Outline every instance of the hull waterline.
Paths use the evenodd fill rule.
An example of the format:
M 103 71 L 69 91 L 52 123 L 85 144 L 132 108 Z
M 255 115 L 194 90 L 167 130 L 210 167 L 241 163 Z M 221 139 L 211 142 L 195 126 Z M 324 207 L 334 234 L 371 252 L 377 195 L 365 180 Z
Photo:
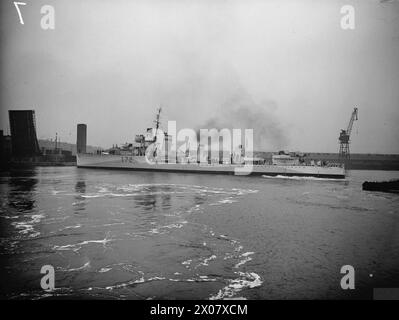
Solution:
M 298 165 L 290 166 L 268 165 L 254 165 L 249 172 L 242 172 L 244 166 L 229 164 L 208 164 L 186 163 L 157 163 L 151 164 L 146 161 L 145 157 L 141 156 L 102 155 L 90 154 L 77 154 L 77 167 L 82 168 L 86 168 L 112 170 L 129 170 L 133 171 L 181 173 L 200 174 L 248 175 L 255 176 L 284 176 L 315 177 L 320 178 L 345 179 L 345 169 L 341 167 L 330 167 Z

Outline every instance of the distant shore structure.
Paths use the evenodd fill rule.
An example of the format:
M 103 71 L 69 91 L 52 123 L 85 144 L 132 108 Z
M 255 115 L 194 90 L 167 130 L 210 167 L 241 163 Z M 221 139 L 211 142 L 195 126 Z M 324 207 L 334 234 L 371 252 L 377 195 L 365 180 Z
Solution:
M 87 125 L 85 124 L 78 124 L 77 127 L 77 144 L 76 142 L 77 149 L 77 153 L 86 153 L 87 139 Z
M 41 154 L 37 138 L 35 116 L 35 110 L 9 110 L 9 117 L 12 141 L 12 150 L 13 156 L 20 157 L 30 157 L 37 156 Z
M 350 163 L 350 148 L 349 150 L 351 132 L 353 127 L 354 121 L 358 120 L 358 108 L 354 108 L 353 113 L 352 111 L 351 117 L 346 130 L 342 129 L 339 136 L 339 142 L 340 146 L 339 153 L 339 157 L 341 161 L 341 163 L 344 163 L 346 168 L 348 168 Z

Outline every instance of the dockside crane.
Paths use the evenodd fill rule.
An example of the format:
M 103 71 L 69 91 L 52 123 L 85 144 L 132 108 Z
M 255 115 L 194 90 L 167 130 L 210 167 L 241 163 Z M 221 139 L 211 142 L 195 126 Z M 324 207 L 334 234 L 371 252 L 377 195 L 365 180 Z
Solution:
M 347 164 L 349 159 L 350 159 L 350 151 L 349 147 L 350 141 L 350 137 L 354 121 L 359 119 L 358 118 L 358 108 L 354 108 L 348 126 L 346 130 L 341 129 L 339 140 L 340 145 L 339 156 L 340 160 L 344 163 Z

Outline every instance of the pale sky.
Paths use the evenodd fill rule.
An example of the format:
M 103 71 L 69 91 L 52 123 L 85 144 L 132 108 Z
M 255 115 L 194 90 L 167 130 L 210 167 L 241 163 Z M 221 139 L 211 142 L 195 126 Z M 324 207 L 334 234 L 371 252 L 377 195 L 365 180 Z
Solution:
M 76 123 L 86 123 L 88 127 L 88 144 L 106 147 L 133 140 L 134 135 L 151 126 L 157 106 L 163 105 L 163 121 L 176 120 L 179 127 L 197 128 L 212 123 L 249 126 L 256 119 L 254 135 L 262 132 L 263 148 L 273 152 L 276 148 L 318 152 L 338 152 L 338 131 L 346 127 L 354 107 L 359 107 L 359 119 L 353 126 L 351 151 L 365 153 L 399 153 L 399 1 L 361 0 L 357 1 L 311 0 L 240 1 L 204 0 L 200 1 L 70 0 L 26 0 L 27 5 L 21 8 L 24 24 L 20 24 L 13 1 L 2 1 L 0 21 L 1 61 L 0 129 L 8 131 L 8 109 L 35 109 L 38 138 L 54 138 L 56 131 L 63 141 L 76 142 Z M 40 26 L 40 7 L 46 4 L 55 6 L 55 30 L 42 30 Z M 348 4 L 355 8 L 355 30 L 341 29 L 341 7 Z M 263 124 L 273 129 L 258 128 Z

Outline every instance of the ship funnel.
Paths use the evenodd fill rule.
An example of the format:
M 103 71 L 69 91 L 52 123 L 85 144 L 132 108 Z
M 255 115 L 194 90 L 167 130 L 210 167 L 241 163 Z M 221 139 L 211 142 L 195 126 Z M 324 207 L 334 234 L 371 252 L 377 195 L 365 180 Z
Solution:
M 78 124 L 77 127 L 77 141 L 76 145 L 77 149 L 77 153 L 86 153 L 87 137 L 87 125 L 85 124 Z

